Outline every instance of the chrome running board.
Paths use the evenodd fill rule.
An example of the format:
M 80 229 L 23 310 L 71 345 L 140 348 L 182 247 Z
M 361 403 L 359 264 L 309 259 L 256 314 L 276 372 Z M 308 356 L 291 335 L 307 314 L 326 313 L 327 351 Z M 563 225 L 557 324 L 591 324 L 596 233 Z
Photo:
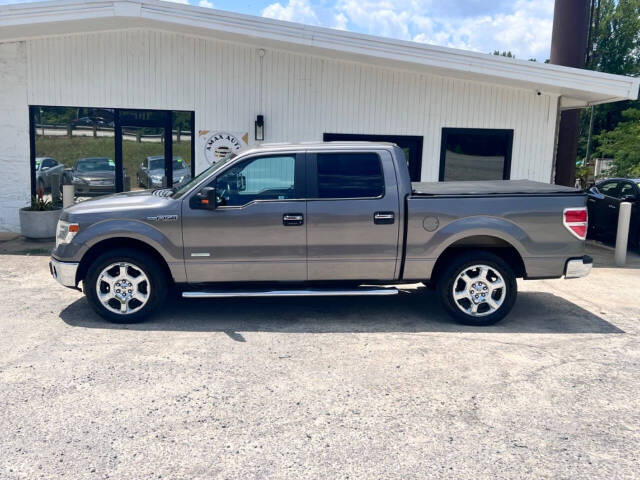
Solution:
M 248 291 L 232 290 L 191 291 L 186 291 L 182 293 L 182 298 L 218 298 L 241 297 L 299 297 L 336 296 L 365 296 L 363 295 L 376 296 L 395 295 L 400 292 L 395 288 L 358 288 L 360 289 L 344 290 L 318 289 L 282 290 L 252 290 Z

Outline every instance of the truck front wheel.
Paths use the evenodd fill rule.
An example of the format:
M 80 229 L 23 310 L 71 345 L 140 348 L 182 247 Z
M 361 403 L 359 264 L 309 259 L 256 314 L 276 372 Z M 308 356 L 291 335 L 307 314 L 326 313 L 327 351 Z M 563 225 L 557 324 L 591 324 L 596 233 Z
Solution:
M 104 253 L 100 256 L 90 265 L 83 283 L 83 290 L 92 308 L 102 317 L 112 322 L 119 323 L 131 323 L 142 320 L 149 315 L 162 304 L 166 296 L 167 284 L 164 274 L 157 261 L 145 252 L 133 249 L 123 248 Z
M 463 324 L 480 326 L 494 324 L 506 316 L 512 308 L 515 302 L 517 294 L 517 284 L 515 275 L 512 269 L 502 258 L 487 251 L 478 250 L 464 252 L 454 258 L 442 273 L 438 280 L 437 287 L 440 299 L 447 312 Z

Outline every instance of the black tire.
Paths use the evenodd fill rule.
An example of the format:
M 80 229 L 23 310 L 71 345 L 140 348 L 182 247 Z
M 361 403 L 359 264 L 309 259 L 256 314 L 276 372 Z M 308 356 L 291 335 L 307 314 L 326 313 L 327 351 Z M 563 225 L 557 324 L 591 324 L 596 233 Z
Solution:
M 437 283 L 438 295 L 446 311 L 459 322 L 467 325 L 484 326 L 493 324 L 503 319 L 512 309 L 517 296 L 517 282 L 513 269 L 500 257 L 490 252 L 481 250 L 472 250 L 464 252 L 453 258 L 439 277 Z M 492 307 L 480 297 L 479 304 L 475 304 L 476 314 L 466 313 L 462 308 L 474 309 L 474 303 L 467 298 L 454 299 L 454 281 L 456 285 L 456 289 L 461 293 L 465 292 L 466 283 L 463 279 L 456 281 L 459 275 L 467 269 L 467 274 L 474 274 L 480 270 L 470 270 L 470 268 L 478 265 L 482 265 L 488 267 L 489 282 L 483 282 L 479 276 L 477 283 L 480 287 L 478 291 L 471 290 L 476 298 L 485 291 L 484 295 L 490 295 L 492 300 L 501 299 L 502 303 L 491 313 Z M 491 292 L 491 280 L 497 281 L 496 273 L 503 278 L 503 291 L 499 288 Z M 470 282 L 476 281 L 476 277 L 468 277 Z
M 93 310 L 107 320 L 116 323 L 133 323 L 141 321 L 150 316 L 165 301 L 167 293 L 167 280 L 164 272 L 158 261 L 146 252 L 130 248 L 122 248 L 107 252 L 99 256 L 89 267 L 83 282 L 83 290 Z M 121 262 L 131 265 L 136 268 L 128 270 L 128 273 L 135 274 L 137 268 L 145 274 L 150 284 L 150 289 L 146 303 L 140 308 L 135 302 L 134 297 L 127 301 L 130 306 L 139 310 L 128 313 L 117 313 L 106 308 L 98 298 L 97 287 L 98 277 L 105 268 L 112 264 Z M 108 292 L 110 288 L 102 283 L 100 288 Z M 142 294 L 147 287 L 143 284 L 139 286 Z

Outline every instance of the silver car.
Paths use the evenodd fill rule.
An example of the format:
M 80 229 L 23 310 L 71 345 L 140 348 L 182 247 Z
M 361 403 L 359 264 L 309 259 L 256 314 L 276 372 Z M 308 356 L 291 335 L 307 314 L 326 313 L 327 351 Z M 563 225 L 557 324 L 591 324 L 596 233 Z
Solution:
M 159 188 L 163 186 L 163 178 L 165 174 L 164 155 L 146 157 L 144 161 L 140 166 L 137 176 L 138 186 L 142 188 Z M 191 174 L 189 165 L 179 156 L 173 156 L 173 186 L 177 188 L 191 179 Z
M 105 157 L 90 157 L 88 158 L 81 158 L 77 160 L 72 170 L 72 182 L 75 188 L 76 195 L 95 195 L 111 193 L 115 193 L 115 163 L 111 158 Z
M 52 177 L 59 176 L 59 184 L 61 184 L 65 169 L 64 165 L 59 163 L 53 157 L 36 157 L 35 161 L 36 179 L 37 185 L 44 191 L 50 190 L 52 185 Z

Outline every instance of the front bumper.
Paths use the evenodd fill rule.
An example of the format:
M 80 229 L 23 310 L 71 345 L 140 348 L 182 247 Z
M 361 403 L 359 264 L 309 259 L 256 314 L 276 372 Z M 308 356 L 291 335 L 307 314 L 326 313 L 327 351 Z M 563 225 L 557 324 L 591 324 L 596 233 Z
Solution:
M 62 285 L 68 287 L 75 288 L 77 284 L 76 279 L 76 275 L 79 263 L 71 262 L 61 262 L 52 257 L 49 264 L 51 275 Z
M 568 260 L 565 269 L 565 279 L 579 278 L 587 276 L 590 272 L 593 265 L 593 261 L 592 257 L 586 255 L 581 258 L 573 259 Z

